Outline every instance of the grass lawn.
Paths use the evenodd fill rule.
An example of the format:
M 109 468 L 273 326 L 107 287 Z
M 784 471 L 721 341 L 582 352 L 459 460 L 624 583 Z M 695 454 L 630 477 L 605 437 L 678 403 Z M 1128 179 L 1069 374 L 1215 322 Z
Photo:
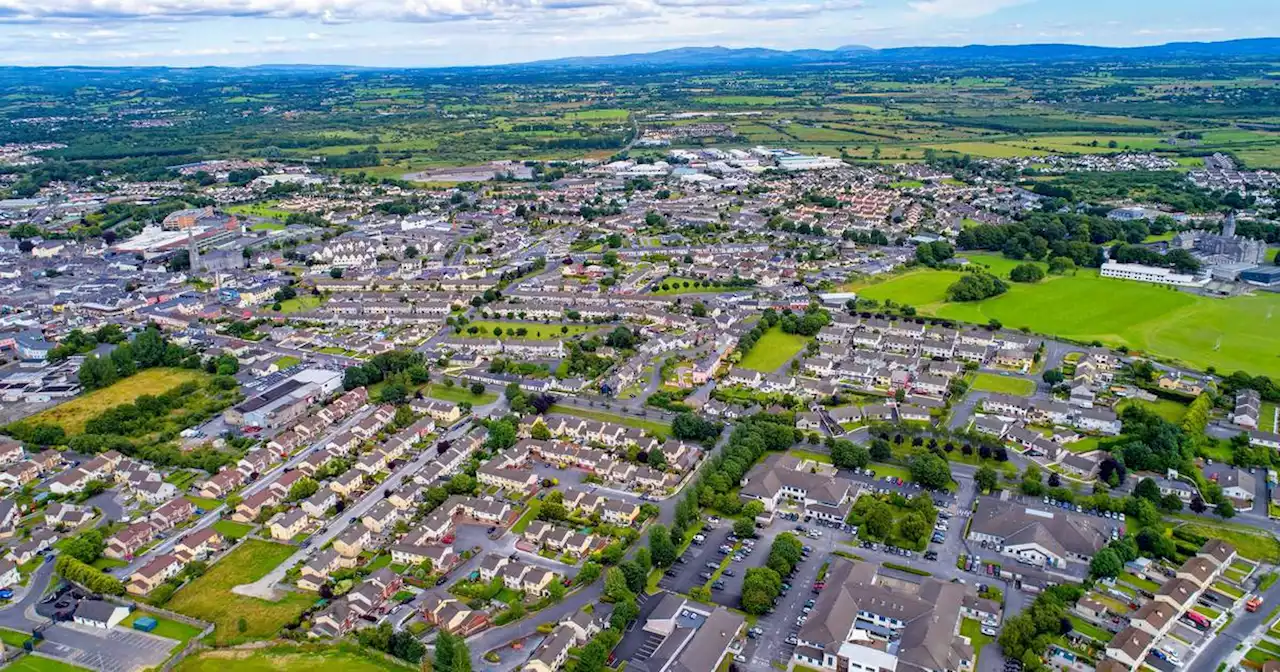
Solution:
M 1200 604 L 1192 606 L 1192 610 L 1193 610 L 1210 619 L 1211 620 L 1216 620 L 1221 613 L 1219 610 Z
M 283 370 L 301 363 L 299 358 L 292 356 L 282 356 L 274 362 L 278 370 Z
M 187 381 L 202 382 L 210 376 L 202 371 L 171 368 L 153 368 L 143 370 L 110 386 L 77 397 L 24 420 L 28 424 L 50 423 L 62 426 L 69 436 L 83 432 L 84 422 L 110 408 L 131 402 L 142 394 L 159 395 Z
M 223 500 L 188 495 L 185 497 L 197 507 L 207 512 L 212 510 L 223 504 Z
M 654 295 L 672 295 L 698 293 L 709 293 L 726 292 L 744 289 L 740 287 L 733 287 L 718 285 L 712 282 L 704 281 L 695 278 L 677 277 L 668 277 L 657 283 L 655 287 L 650 293 Z
M 1132 405 L 1141 406 L 1155 413 L 1169 422 L 1176 424 L 1181 421 L 1187 410 L 1187 405 L 1172 400 L 1159 398 L 1155 401 L 1151 402 L 1135 399 L 1127 399 L 1118 404 L 1117 413 Z
M 977 373 L 973 380 L 971 389 L 1020 396 L 1029 396 L 1034 393 L 1036 385 L 1033 381 L 1024 378 L 984 373 Z
M 486 391 L 479 395 L 472 394 L 468 386 L 459 384 L 451 387 L 443 384 L 429 383 L 422 390 L 424 395 L 437 399 L 456 403 L 469 402 L 475 406 L 485 405 L 491 403 L 497 399 L 497 395 Z
M 1104 644 L 1109 642 L 1112 638 L 1111 634 L 1097 627 L 1073 614 L 1068 616 L 1072 623 L 1074 629 L 1078 632 Z
M 546 324 L 535 322 L 482 321 L 472 321 L 465 326 L 461 335 L 471 338 L 493 338 L 495 329 L 501 329 L 502 334 L 496 337 L 501 340 L 551 340 L 572 337 L 599 329 L 599 325 L 586 325 L 567 323 L 558 323 Z M 517 336 L 517 329 L 525 329 L 527 333 L 523 336 Z M 474 334 L 469 332 L 472 327 L 478 328 L 478 332 Z
M 215 623 L 214 637 L 217 645 L 223 646 L 251 640 L 269 638 L 275 635 L 283 625 L 293 620 L 315 601 L 313 597 L 287 592 L 277 603 L 231 593 L 232 587 L 257 580 L 284 561 L 296 551 L 296 547 L 253 539 L 246 541 L 197 580 L 178 591 L 167 606 L 171 610 Z M 245 627 L 241 633 L 238 624 L 243 619 Z
M 180 491 L 184 491 L 201 476 L 199 473 L 193 470 L 180 470 L 174 472 L 164 479 L 164 482 L 172 484 Z
M 283 230 L 286 226 L 280 222 L 268 222 L 262 222 L 256 223 L 250 226 L 248 230 L 257 232 L 264 231 L 270 231 Z
M 366 651 L 355 645 L 343 643 L 336 645 L 284 645 L 254 650 L 208 650 L 184 659 L 175 669 L 181 672 L 221 672 L 232 669 L 242 672 L 307 672 L 318 669 L 339 669 L 345 672 L 375 672 L 412 670 L 416 668 L 396 664 L 377 654 Z
M 903 189 L 923 187 L 924 183 L 918 180 L 901 180 L 890 184 L 889 186 L 896 189 Z
M 908 469 L 897 465 L 890 464 L 879 462 L 872 462 L 867 466 L 876 473 L 876 480 L 883 480 L 884 477 L 891 476 L 902 478 L 904 482 L 911 482 L 912 480 Z
M 979 669 L 978 664 L 982 649 L 994 639 L 981 633 L 981 624 L 978 620 L 970 618 L 963 618 L 960 629 L 960 634 L 965 637 L 969 638 L 970 644 L 973 649 L 975 657 L 974 664 L 974 669 Z
M 0 641 L 9 646 L 16 648 L 21 648 L 24 642 L 30 638 L 30 633 L 6 628 L 0 628 Z
M 98 569 L 117 568 L 127 566 L 128 563 L 123 561 L 104 556 L 96 559 L 92 564 L 92 566 Z
M 1272 357 L 1273 314 L 1280 303 L 1280 296 L 1269 294 L 1221 299 L 1202 297 L 1155 285 L 1099 277 L 1094 269 L 1080 269 L 1075 275 L 1053 276 L 1033 285 L 1013 283 L 1004 295 L 978 302 L 946 303 L 945 289 L 962 275 L 956 271 L 918 269 L 877 281 L 847 285 L 862 298 L 894 301 L 911 305 L 924 314 L 982 324 L 994 318 L 1011 328 L 1027 327 L 1034 331 L 1088 342 L 1096 339 L 1110 346 L 1126 345 L 1130 348 L 1181 361 L 1198 369 L 1213 365 L 1220 371 L 1246 370 L 1269 376 L 1280 376 L 1280 358 Z M 1044 310 L 1044 306 L 1070 306 L 1069 310 Z M 987 255 L 972 255 L 986 261 Z
M 1154 593 L 1159 590 L 1160 585 L 1150 580 L 1132 575 L 1128 573 L 1123 573 L 1118 577 L 1118 581 L 1125 583 L 1134 587 L 1139 588 Z
M 1244 596 L 1244 591 L 1240 589 L 1222 582 L 1215 582 L 1212 586 L 1213 589 L 1238 599 Z
M 779 326 L 775 325 L 762 336 L 751 350 L 742 360 L 740 365 L 744 368 L 768 373 L 772 373 L 785 364 L 806 346 L 810 339 L 806 336 L 784 333 Z
M 605 411 L 588 410 L 566 405 L 556 404 L 551 407 L 549 412 L 602 421 L 640 429 L 658 438 L 664 439 L 670 435 L 671 429 L 669 424 L 664 422 L 616 414 Z
M 274 218 L 283 219 L 288 217 L 290 212 L 273 206 L 277 205 L 277 201 L 263 201 L 261 202 L 232 205 L 225 208 L 226 211 L 234 215 L 268 218 Z
M 510 531 L 514 534 L 522 534 L 527 527 L 536 517 L 540 509 L 541 500 L 536 499 L 532 499 L 528 507 L 512 527 Z
M 187 624 L 146 613 L 141 610 L 136 610 L 120 623 L 121 627 L 132 628 L 134 622 L 139 618 L 149 616 L 156 619 L 158 624 L 151 634 L 176 640 L 182 644 L 199 635 L 201 629 Z
M 373 561 L 368 564 L 366 568 L 372 572 L 383 567 L 390 566 L 393 557 L 388 553 L 384 553 L 375 557 Z
M 1234 545 L 1241 556 L 1252 560 L 1273 563 L 1280 562 L 1280 544 L 1274 536 L 1254 528 L 1217 522 L 1210 524 L 1198 522 L 1185 522 L 1177 524 L 1177 526 L 1199 536 L 1220 539 Z
M 324 302 L 322 297 L 309 294 L 301 294 L 281 302 L 281 308 L 280 313 L 285 314 L 310 310 L 316 308 Z
M 4 669 L 14 672 L 84 672 L 88 669 L 45 657 L 27 654 L 7 665 Z
M 832 464 L 832 458 L 827 454 L 816 453 L 803 450 L 793 449 L 788 451 L 788 453 L 802 459 L 813 460 L 811 461 L 827 464 Z

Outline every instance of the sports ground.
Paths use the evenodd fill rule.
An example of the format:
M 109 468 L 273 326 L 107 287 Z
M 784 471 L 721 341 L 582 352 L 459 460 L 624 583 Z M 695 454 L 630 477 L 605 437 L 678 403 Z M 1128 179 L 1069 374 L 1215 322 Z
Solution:
M 917 269 L 871 284 L 850 286 L 860 297 L 912 305 L 922 314 L 982 324 L 995 318 L 1008 328 L 1028 328 L 1035 332 L 1086 342 L 1097 340 L 1111 346 L 1124 346 L 1162 358 L 1176 360 L 1200 369 L 1212 366 L 1224 374 L 1239 370 L 1280 378 L 1280 352 L 1275 336 L 1280 320 L 1280 295 L 1268 294 L 1228 298 L 1209 298 L 1157 285 L 1103 278 L 1093 269 L 1081 269 L 1073 275 L 1051 276 L 1034 285 L 1009 282 L 1009 290 L 1001 296 L 973 303 L 946 303 L 945 289 L 961 276 L 961 272 Z M 1008 260 L 995 258 L 991 271 L 1007 276 Z

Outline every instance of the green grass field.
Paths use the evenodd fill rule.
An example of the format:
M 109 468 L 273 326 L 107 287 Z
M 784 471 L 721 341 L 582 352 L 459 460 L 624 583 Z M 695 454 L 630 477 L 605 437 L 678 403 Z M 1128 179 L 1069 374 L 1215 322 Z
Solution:
M 497 395 L 486 391 L 479 395 L 472 394 L 468 386 L 460 384 L 451 387 L 437 383 L 429 383 L 423 389 L 423 394 L 432 398 L 458 403 L 470 402 L 474 407 L 491 403 L 497 399 Z
M 984 391 L 1021 396 L 1029 396 L 1035 392 L 1036 385 L 1033 381 L 1023 378 L 985 373 L 977 373 L 974 378 L 971 386 L 972 390 Z
M 539 512 L 541 504 L 541 500 L 535 499 L 531 499 L 529 505 L 525 511 L 511 528 L 512 534 L 522 534 Z
M 566 405 L 557 404 L 552 406 L 549 412 L 554 413 L 618 424 L 625 426 L 638 428 L 660 438 L 667 438 L 671 432 L 670 424 L 664 422 L 616 414 L 605 411 L 586 410 Z
M 502 334 L 495 337 L 501 340 L 551 340 L 567 338 L 590 332 L 599 328 L 598 326 L 566 323 L 545 324 L 533 322 L 474 321 L 467 324 L 460 335 L 470 338 L 495 338 L 494 329 L 501 329 Z M 523 336 L 518 336 L 516 330 L 524 328 L 528 332 Z M 477 333 L 469 333 L 472 327 L 478 328 Z
M 981 624 L 978 620 L 971 618 L 963 618 L 961 623 L 960 634 L 965 637 L 969 638 L 975 656 L 974 665 L 974 669 L 982 669 L 977 667 L 977 663 L 983 648 L 994 639 L 981 633 Z
M 779 326 L 775 326 L 764 334 L 740 363 L 743 368 L 770 373 L 775 371 L 782 366 L 805 347 L 810 339 L 801 335 L 784 333 Z
M 0 628 L 0 641 L 11 647 L 17 648 L 21 648 L 23 644 L 30 636 L 30 632 L 19 631 L 7 628 Z
M 282 370 L 299 364 L 302 362 L 299 358 L 292 356 L 283 356 L 275 361 L 275 364 L 278 370 Z
M 202 371 L 168 368 L 155 368 L 143 370 L 108 387 L 96 390 L 46 410 L 25 420 L 29 424 L 49 423 L 59 425 L 71 436 L 82 431 L 86 421 L 109 408 L 131 402 L 142 394 L 159 395 L 187 381 L 203 382 L 209 376 Z
M 1158 399 L 1154 402 L 1132 399 L 1121 401 L 1116 411 L 1120 412 L 1129 406 L 1134 405 L 1140 406 L 1152 411 L 1164 419 L 1176 424 L 1181 421 L 1187 410 L 1187 405 L 1172 400 L 1164 399 Z
M 166 608 L 203 620 L 215 623 L 214 638 L 219 646 L 273 637 L 282 626 L 295 619 L 314 602 L 314 597 L 286 592 L 277 603 L 231 593 L 232 587 L 257 580 L 291 556 L 297 549 L 292 546 L 250 539 L 216 564 L 205 574 L 177 592 Z M 239 626 L 242 618 L 244 626 L 242 633 Z
M 184 659 L 175 669 L 180 672 L 221 672 L 231 669 L 241 672 L 308 672 L 318 669 L 337 669 L 346 672 L 376 672 L 413 670 L 417 668 L 394 663 L 378 654 L 366 651 L 352 644 L 343 643 L 336 645 L 283 645 L 254 650 L 215 650 L 205 651 Z
M 87 672 L 88 668 L 84 668 L 48 658 L 27 654 L 4 667 L 5 670 L 15 672 Z
M 225 519 L 217 521 L 213 524 L 213 528 L 220 534 L 228 539 L 239 539 L 249 534 L 253 529 L 252 525 L 240 523 Z
M 234 205 L 224 208 L 228 213 L 243 217 L 256 217 L 265 218 L 284 219 L 288 217 L 289 211 L 274 207 L 277 201 L 266 201 L 262 202 Z
M 309 294 L 300 294 L 291 299 L 286 300 L 281 302 L 281 308 L 280 313 L 286 314 L 314 309 L 323 303 L 322 297 Z
M 707 293 L 713 293 L 734 291 L 739 288 L 721 286 L 694 278 L 670 276 L 658 283 L 650 293 L 654 295 L 666 296 L 684 294 Z
M 1240 556 L 1257 561 L 1273 563 L 1280 562 L 1280 542 L 1272 535 L 1257 528 L 1219 522 L 1210 523 L 1192 522 L 1180 522 L 1189 517 L 1182 517 L 1174 523 L 1177 527 L 1203 537 L 1221 539 L 1234 545 Z
M 120 623 L 120 627 L 132 628 L 134 622 L 139 618 L 149 616 L 156 619 L 158 624 L 151 634 L 172 639 L 184 644 L 192 638 L 198 636 L 202 630 L 194 626 L 146 613 L 141 610 L 136 610 Z
M 877 282 L 850 285 L 863 299 L 892 300 L 914 306 L 920 313 L 980 324 L 996 319 L 1010 328 L 1028 327 L 1032 331 L 1087 342 L 1096 340 L 1111 346 L 1123 345 L 1137 351 L 1180 361 L 1196 368 L 1216 367 L 1219 372 L 1247 371 L 1256 374 L 1280 376 L 1280 355 L 1273 346 L 1275 313 L 1280 306 L 1280 295 L 1269 294 L 1221 299 L 1202 297 L 1155 285 L 1102 278 L 1094 270 L 1082 269 L 1075 275 L 1051 277 L 1035 285 L 1012 283 L 1006 294 L 980 302 L 946 303 L 945 289 L 962 275 L 955 271 L 915 270 Z M 1063 306 L 1063 310 L 1045 310 L 1045 306 Z M 993 274 L 1003 269 L 993 266 Z

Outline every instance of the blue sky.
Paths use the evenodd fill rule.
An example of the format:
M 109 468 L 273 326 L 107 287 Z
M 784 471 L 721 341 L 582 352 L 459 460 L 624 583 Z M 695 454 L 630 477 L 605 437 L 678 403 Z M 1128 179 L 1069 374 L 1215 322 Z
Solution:
M 790 49 L 862 44 L 875 47 L 1060 42 L 1122 46 L 1280 35 L 1278 0 L 847 0 L 0 0 L 0 65 L 248 65 L 266 63 L 318 63 L 375 66 L 441 66 L 495 64 L 569 56 L 642 52 L 684 46 L 759 46 Z

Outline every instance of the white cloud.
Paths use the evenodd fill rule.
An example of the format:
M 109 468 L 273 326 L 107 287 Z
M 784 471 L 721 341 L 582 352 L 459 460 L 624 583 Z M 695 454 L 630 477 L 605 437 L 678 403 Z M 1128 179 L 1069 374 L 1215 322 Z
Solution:
M 915 0 L 907 4 L 919 15 L 930 18 L 975 18 L 995 13 L 1009 7 L 1024 4 L 1035 0 Z

